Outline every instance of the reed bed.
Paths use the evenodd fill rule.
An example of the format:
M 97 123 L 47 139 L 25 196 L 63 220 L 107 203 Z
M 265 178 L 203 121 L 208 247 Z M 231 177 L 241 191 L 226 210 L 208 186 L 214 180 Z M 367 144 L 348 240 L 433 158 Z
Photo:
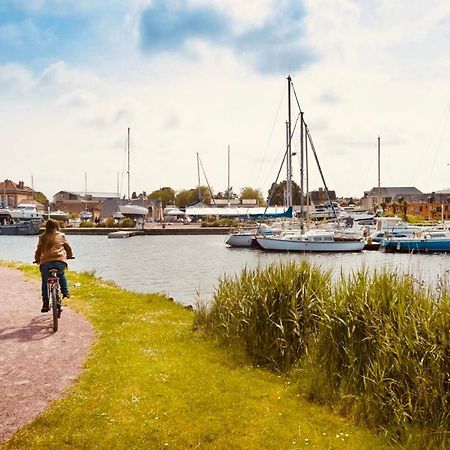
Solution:
M 274 370 L 287 370 L 303 356 L 308 346 L 308 341 L 314 334 L 314 329 L 317 325 L 316 316 L 323 298 L 329 298 L 331 291 L 331 272 L 325 272 L 304 262 L 297 264 L 293 262 L 286 264 L 274 264 L 264 269 L 244 270 L 239 277 L 223 277 L 215 293 L 211 308 L 198 314 L 197 326 L 202 324 L 222 340 L 230 344 L 243 346 L 255 365 L 265 365 Z
M 210 307 L 198 314 L 198 323 L 230 345 L 241 345 L 256 364 L 265 364 L 271 369 L 286 371 L 294 367 L 310 399 L 327 403 L 371 426 L 380 427 L 405 441 L 414 429 L 419 429 L 422 437 L 437 446 L 449 443 L 450 425 L 450 300 L 447 280 L 443 280 L 433 291 L 409 274 L 399 274 L 391 270 L 370 272 L 363 268 L 332 283 L 330 272 L 324 272 L 304 261 L 300 263 L 276 264 L 263 269 L 244 270 L 240 277 L 224 278 L 219 284 Z

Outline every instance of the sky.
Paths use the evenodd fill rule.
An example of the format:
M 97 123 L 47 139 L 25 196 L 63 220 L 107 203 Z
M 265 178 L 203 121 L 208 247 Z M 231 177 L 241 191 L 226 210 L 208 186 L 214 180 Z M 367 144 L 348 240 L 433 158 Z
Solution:
M 328 187 L 341 196 L 360 197 L 378 183 L 377 136 L 381 141 L 380 176 L 381 186 L 415 186 L 425 193 L 450 188 L 450 1 L 444 0 L 248 0 L 0 0 L 0 179 L 22 180 L 50 198 L 60 190 L 127 194 L 127 131 L 130 127 L 130 191 L 149 193 L 167 185 L 176 190 L 193 188 L 208 181 L 215 193 L 228 188 L 228 174 L 234 193 L 247 186 L 260 189 L 264 197 L 279 171 L 286 145 L 287 95 L 287 75 L 291 76 Z M 312 154 L 308 156 L 309 190 L 323 187 Z M 300 184 L 299 137 L 293 136 L 293 180 Z M 292 115 L 294 122 L 299 110 L 293 102 Z M 201 164 L 198 172 L 197 153 Z

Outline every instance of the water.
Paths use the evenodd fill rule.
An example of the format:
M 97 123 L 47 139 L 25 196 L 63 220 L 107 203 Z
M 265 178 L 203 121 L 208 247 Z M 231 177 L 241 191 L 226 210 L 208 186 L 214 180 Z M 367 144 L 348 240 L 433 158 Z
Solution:
M 215 235 L 192 236 L 188 235 L 172 236 L 140 236 L 124 239 L 109 239 L 105 236 L 74 236 L 67 236 L 77 259 L 69 262 L 70 268 L 76 271 L 93 271 L 102 278 L 112 280 L 125 289 L 147 293 L 163 293 L 184 304 L 194 304 L 197 298 L 206 301 L 210 299 L 219 280 L 224 274 L 231 275 L 240 273 L 243 268 L 253 268 L 259 265 L 264 266 L 272 262 L 305 259 L 326 269 L 331 269 L 337 277 L 341 272 L 348 273 L 364 265 L 370 269 L 388 267 L 409 272 L 433 284 L 443 275 L 450 276 L 450 255 L 443 254 L 429 255 L 388 254 L 374 251 L 351 254 L 298 254 L 266 253 L 259 250 L 228 248 L 224 243 L 225 236 Z M 32 263 L 37 240 L 37 236 L 0 236 L 0 259 Z

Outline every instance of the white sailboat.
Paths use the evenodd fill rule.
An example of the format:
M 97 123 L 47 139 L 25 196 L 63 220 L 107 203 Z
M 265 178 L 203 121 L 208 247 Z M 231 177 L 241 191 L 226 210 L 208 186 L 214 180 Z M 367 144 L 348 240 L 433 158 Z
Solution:
M 123 216 L 132 218 L 137 219 L 143 219 L 148 213 L 148 208 L 138 205 L 134 205 L 131 200 L 130 195 L 130 128 L 128 128 L 127 141 L 127 152 L 128 168 L 127 172 L 128 180 L 128 204 L 124 205 L 119 205 L 119 211 Z
M 276 251 L 299 252 L 354 252 L 363 250 L 365 243 L 362 233 L 349 232 L 339 228 L 323 229 L 312 229 L 305 232 L 303 222 L 304 200 L 303 177 L 303 170 L 304 152 L 307 160 L 308 143 L 309 143 L 319 170 L 332 212 L 336 219 L 336 212 L 328 195 L 328 191 L 309 130 L 303 118 L 303 113 L 299 104 L 297 94 L 296 96 L 300 119 L 301 155 L 301 212 L 300 214 L 302 222 L 298 230 L 293 230 L 273 236 L 256 236 L 256 241 L 259 246 L 265 250 Z M 291 78 L 288 76 L 288 126 L 287 139 L 288 187 L 290 179 L 289 175 L 292 170 L 290 165 L 291 159 L 291 138 L 290 90 L 293 88 Z M 292 199 L 292 190 L 287 192 L 288 198 Z

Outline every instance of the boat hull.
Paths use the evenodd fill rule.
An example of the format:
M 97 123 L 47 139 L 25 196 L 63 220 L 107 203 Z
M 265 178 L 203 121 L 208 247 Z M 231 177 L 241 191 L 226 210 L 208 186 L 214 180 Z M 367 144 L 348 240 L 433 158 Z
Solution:
M 274 238 L 266 238 L 256 238 L 258 245 L 262 247 L 264 250 L 275 251 L 302 252 L 358 252 L 363 250 L 365 243 L 362 241 L 345 241 L 323 242 L 309 242 L 301 240 L 289 240 Z
M 123 216 L 128 217 L 139 217 L 146 216 L 148 213 L 148 209 L 144 207 L 136 205 L 120 205 L 119 207 L 119 211 Z
M 39 234 L 42 221 L 38 220 L 29 220 L 26 221 L 10 224 L 0 226 L 0 235 L 35 235 Z
M 226 244 L 232 247 L 251 247 L 258 246 L 257 242 L 256 244 L 256 239 L 254 234 L 231 234 L 226 238 L 225 243 Z
M 423 253 L 450 252 L 450 239 L 440 240 L 418 239 L 410 239 L 396 240 L 392 239 L 382 241 L 380 248 L 383 252 L 392 253 L 396 252 L 403 253 Z

